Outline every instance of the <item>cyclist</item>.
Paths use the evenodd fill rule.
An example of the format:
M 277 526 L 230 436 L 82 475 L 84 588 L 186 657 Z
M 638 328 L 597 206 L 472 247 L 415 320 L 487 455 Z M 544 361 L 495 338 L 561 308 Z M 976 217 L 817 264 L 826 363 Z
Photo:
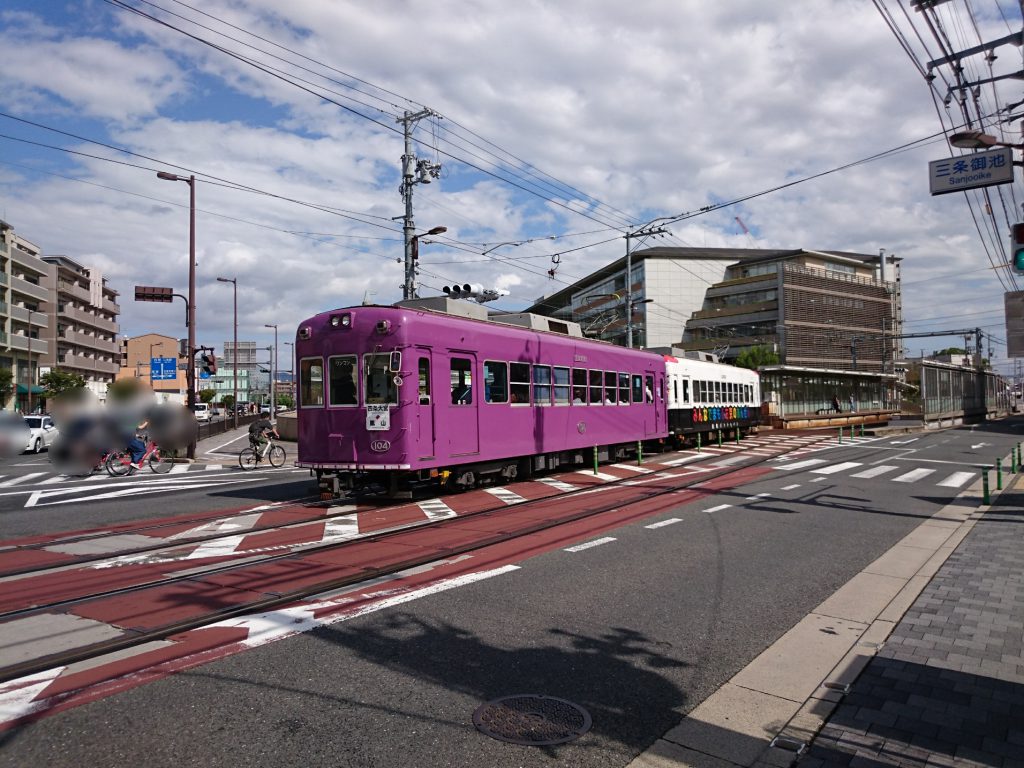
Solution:
M 280 439 L 279 434 L 274 424 L 267 418 L 261 418 L 251 424 L 249 428 L 249 440 L 258 460 L 262 457 L 263 450 L 269 441 L 269 436 Z
M 146 436 L 145 431 L 149 426 L 149 420 L 147 416 L 143 416 L 143 420 L 136 425 L 135 429 L 135 433 L 128 443 L 127 448 L 130 451 L 132 460 L 130 465 L 133 470 L 142 470 L 141 463 L 146 451 Z

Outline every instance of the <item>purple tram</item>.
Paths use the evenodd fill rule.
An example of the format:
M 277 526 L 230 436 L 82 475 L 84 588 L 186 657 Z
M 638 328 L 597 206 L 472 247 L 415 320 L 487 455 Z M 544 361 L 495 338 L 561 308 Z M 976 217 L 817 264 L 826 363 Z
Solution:
M 637 449 L 639 442 L 664 439 L 668 433 L 663 356 L 562 333 L 508 324 L 528 318 L 572 331 L 570 325 L 531 315 L 516 315 L 506 322 L 462 316 L 413 306 L 360 306 L 321 313 L 299 325 L 295 346 L 299 370 L 298 417 L 298 465 L 316 473 L 322 495 L 365 486 L 395 496 L 409 496 L 418 487 L 441 484 L 451 488 L 472 488 L 484 479 L 505 481 L 566 464 L 590 461 L 595 447 L 601 460 L 621 459 Z

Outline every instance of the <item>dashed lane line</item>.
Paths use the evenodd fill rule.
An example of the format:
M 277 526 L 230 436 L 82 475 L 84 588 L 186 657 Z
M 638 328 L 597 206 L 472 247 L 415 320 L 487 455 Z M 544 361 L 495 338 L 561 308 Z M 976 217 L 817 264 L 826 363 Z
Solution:
M 615 541 L 617 540 L 613 537 L 603 537 L 605 538 L 598 539 L 578 545 L 564 549 L 564 551 L 574 553 Z

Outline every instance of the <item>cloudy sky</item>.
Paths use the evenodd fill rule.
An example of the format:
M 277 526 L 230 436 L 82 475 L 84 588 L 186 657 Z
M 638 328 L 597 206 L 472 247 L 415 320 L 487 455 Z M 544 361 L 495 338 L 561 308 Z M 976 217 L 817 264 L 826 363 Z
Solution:
M 384 0 L 377 2 L 279 0 L 6 0 L 0 8 L 0 216 L 48 254 L 64 254 L 101 269 L 122 296 L 121 332 L 183 334 L 179 309 L 132 302 L 134 284 L 187 286 L 188 187 L 155 178 L 157 170 L 197 175 L 198 340 L 218 346 L 231 336 L 231 288 L 215 277 L 238 277 L 241 338 L 270 343 L 265 323 L 278 323 L 285 340 L 304 316 L 364 300 L 388 303 L 402 298 L 400 160 L 404 147 L 396 116 L 428 107 L 440 116 L 416 123 L 416 157 L 441 164 L 440 179 L 414 188 L 417 231 L 446 225 L 448 232 L 421 246 L 421 295 L 437 294 L 445 283 L 473 281 L 511 291 L 497 306 L 518 310 L 624 254 L 624 228 L 754 195 L 743 202 L 681 219 L 658 244 L 891 252 L 903 258 L 904 312 L 908 332 L 980 326 L 993 333 L 994 360 L 1007 372 L 1002 306 L 1003 290 L 1014 287 L 1005 268 L 1007 220 L 1020 218 L 1021 186 L 993 188 L 987 200 L 978 194 L 930 197 L 926 163 L 951 154 L 942 130 L 964 123 L 956 90 L 946 107 L 948 66 L 929 87 L 915 63 L 943 55 L 922 15 L 896 0 L 806 0 L 799 2 L 669 0 Z M 1012 0 L 953 0 L 939 8 L 938 29 L 956 51 L 1021 30 L 1020 9 Z M 1004 46 L 991 71 L 981 56 L 965 62 L 969 81 L 1021 69 L 1020 48 Z M 1021 99 L 1019 79 L 982 88 L 977 110 L 986 115 Z M 1020 142 L 1019 123 L 1001 124 L 995 115 L 981 127 Z M 913 353 L 957 343 L 954 338 L 907 342 Z

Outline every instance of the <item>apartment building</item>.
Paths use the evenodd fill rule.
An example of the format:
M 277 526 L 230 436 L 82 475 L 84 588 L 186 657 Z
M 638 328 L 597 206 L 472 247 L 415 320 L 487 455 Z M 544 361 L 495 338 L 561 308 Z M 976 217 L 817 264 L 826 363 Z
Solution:
M 44 332 L 48 348 L 41 358 L 41 365 L 60 368 L 65 371 L 81 375 L 86 380 L 86 386 L 101 398 L 105 398 L 107 386 L 114 380 L 119 368 L 120 348 L 117 340 L 119 308 L 117 301 L 118 292 L 108 286 L 107 281 L 98 270 L 88 268 L 67 256 L 59 255 L 42 257 L 51 269 L 46 278 L 46 284 L 52 295 L 43 308 L 50 316 L 50 323 Z
M 0 220 L 0 369 L 11 370 L 14 387 L 14 396 L 0 407 L 26 412 L 38 408 L 42 391 L 38 383 L 39 369 L 50 349 L 49 342 L 43 336 L 50 322 L 44 306 L 51 295 L 45 283 L 51 268 L 41 257 L 40 248 L 18 235 L 10 224 Z

